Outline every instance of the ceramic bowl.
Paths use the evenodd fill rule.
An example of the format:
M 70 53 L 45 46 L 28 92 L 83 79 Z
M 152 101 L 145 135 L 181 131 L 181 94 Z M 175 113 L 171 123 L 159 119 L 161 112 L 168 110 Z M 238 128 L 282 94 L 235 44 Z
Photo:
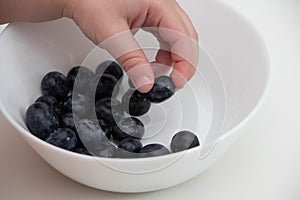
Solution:
M 26 141 L 43 159 L 60 172 L 70 178 L 85 185 L 104 190 L 119 192 L 142 192 L 153 191 L 173 186 L 188 180 L 200 174 L 218 159 L 225 152 L 242 130 L 241 128 L 257 110 L 266 94 L 270 80 L 270 56 L 265 43 L 262 37 L 254 25 L 239 11 L 226 3 L 214 0 L 179 1 L 190 16 L 198 32 L 201 43 L 198 71 L 192 80 L 170 100 L 162 104 L 154 105 L 148 115 L 141 119 L 146 125 L 146 131 L 147 139 L 143 140 L 144 144 L 156 141 L 168 145 L 172 136 L 177 130 L 188 129 L 196 132 L 201 142 L 200 147 L 179 153 L 159 157 L 136 159 L 122 159 L 100 158 L 78 154 L 55 147 L 33 136 L 28 130 L 24 121 L 26 108 L 41 94 L 40 87 L 40 81 L 47 72 L 56 70 L 67 73 L 71 66 L 82 64 L 94 69 L 99 62 L 112 58 L 103 50 L 95 47 L 80 31 L 72 21 L 65 19 L 42 23 L 18 23 L 10 24 L 0 36 L 1 104 L 1 109 L 4 115 Z M 136 37 L 141 45 L 150 58 L 157 44 L 149 37 L 141 31 Z M 122 86 L 120 91 L 126 91 L 126 86 Z

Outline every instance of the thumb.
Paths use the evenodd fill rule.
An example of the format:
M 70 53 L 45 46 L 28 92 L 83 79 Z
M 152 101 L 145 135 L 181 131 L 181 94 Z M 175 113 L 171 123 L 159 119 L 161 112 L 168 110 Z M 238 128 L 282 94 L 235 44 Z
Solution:
M 154 79 L 154 75 L 152 67 L 150 63 L 149 63 L 142 50 L 138 49 L 131 52 L 129 52 L 121 56 L 117 59 L 118 61 L 127 73 L 129 77 L 134 85 L 140 92 L 145 93 L 149 91 L 150 91 L 153 86 Z
M 102 41 L 99 45 L 107 50 L 116 59 L 127 73 L 129 77 L 134 85 L 140 92 L 145 93 L 151 90 L 153 86 L 154 78 L 154 74 L 151 65 L 148 61 L 144 53 L 140 48 L 134 37 L 128 27 L 123 27 L 123 29 L 116 30 L 116 29 L 110 32 L 106 40 Z

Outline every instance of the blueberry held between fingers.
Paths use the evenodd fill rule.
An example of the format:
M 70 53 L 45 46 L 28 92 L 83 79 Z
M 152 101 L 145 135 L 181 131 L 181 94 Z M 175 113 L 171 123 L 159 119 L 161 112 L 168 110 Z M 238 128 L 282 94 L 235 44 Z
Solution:
M 175 86 L 172 80 L 169 76 L 160 76 L 155 79 L 154 85 L 152 89 L 147 93 L 146 92 L 147 97 L 151 102 L 156 103 L 160 103 L 170 98 L 175 92 Z
M 114 76 L 117 80 L 120 80 L 123 76 L 124 73 L 122 69 L 119 64 L 113 61 L 108 61 L 110 60 L 106 61 L 105 61 L 99 64 L 96 69 L 96 74 L 106 74 Z
M 59 128 L 50 134 L 50 136 L 46 139 L 46 143 L 47 142 L 58 147 L 60 147 L 67 150 L 70 150 L 76 146 L 77 141 L 77 137 L 75 133 L 75 132 L 68 128 Z
M 70 90 L 73 90 L 74 84 L 76 79 L 76 92 L 84 91 L 86 89 L 87 85 L 92 78 L 94 77 L 94 73 L 89 69 L 87 67 L 81 66 L 77 66 L 75 67 L 74 67 L 68 72 L 67 77 L 68 87 L 69 85 Z
M 173 137 L 171 141 L 171 146 L 170 144 L 171 150 L 174 153 L 186 150 L 192 148 L 193 148 L 200 145 L 199 141 L 196 135 L 191 132 L 187 131 L 181 131 L 177 133 L 173 136 Z
M 67 79 L 62 73 L 54 71 L 55 72 L 50 72 L 45 75 L 42 80 L 41 85 L 42 91 L 44 95 L 49 95 L 54 97 L 59 101 L 60 101 L 64 100 L 67 96 L 69 92 L 69 85 L 68 87 Z
M 31 133 L 41 139 L 44 140 L 55 130 L 59 127 L 59 122 L 55 114 L 51 108 L 46 104 L 41 102 L 37 102 L 28 107 L 28 108 L 26 112 L 26 124 Z
M 151 102 L 147 99 L 145 95 L 141 93 L 137 90 L 133 89 L 130 89 L 123 95 L 122 100 L 122 104 L 125 111 L 129 114 L 133 116 L 140 116 L 148 112 L 151 106 Z
M 138 119 L 133 117 L 126 117 L 128 118 L 124 118 L 117 122 L 117 126 L 113 127 L 112 133 L 113 139 L 119 142 L 125 139 L 126 138 L 131 138 L 140 139 L 143 137 L 144 133 L 144 126 L 142 122 Z
M 170 151 L 164 146 L 160 144 L 155 143 L 153 144 L 149 144 L 145 146 L 139 151 L 140 157 L 153 157 L 165 155 L 170 154 Z
M 61 115 L 60 114 L 60 105 L 55 97 L 47 95 L 43 95 L 41 96 L 38 98 L 37 98 L 35 102 L 41 102 L 45 103 L 50 107 L 51 107 L 57 116 Z
M 116 122 L 117 121 L 122 118 L 124 113 L 120 102 L 116 99 L 112 98 L 102 98 L 97 101 L 95 107 L 96 114 L 100 124 L 102 128 L 115 126 Z

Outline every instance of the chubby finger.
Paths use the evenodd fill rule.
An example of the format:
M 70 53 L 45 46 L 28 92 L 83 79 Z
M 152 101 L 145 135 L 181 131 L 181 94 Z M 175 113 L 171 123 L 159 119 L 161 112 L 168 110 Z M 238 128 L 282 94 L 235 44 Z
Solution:
M 99 44 L 100 47 L 104 48 L 110 52 L 117 60 L 123 68 L 127 73 L 132 82 L 139 91 L 144 93 L 150 91 L 153 86 L 154 78 L 153 70 L 144 53 L 140 48 L 138 44 L 134 38 L 126 22 L 119 22 L 115 24 L 115 26 L 107 29 L 104 34 L 110 36 Z

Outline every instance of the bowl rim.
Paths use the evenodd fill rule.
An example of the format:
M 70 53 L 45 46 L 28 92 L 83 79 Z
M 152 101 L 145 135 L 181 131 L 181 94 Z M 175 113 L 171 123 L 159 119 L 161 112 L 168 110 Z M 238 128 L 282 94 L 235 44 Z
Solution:
M 253 20 L 235 4 L 226 0 L 213 0 L 220 4 L 227 9 L 239 15 L 244 21 L 251 28 L 253 32 L 257 34 L 257 39 L 261 41 L 262 47 L 262 52 L 264 53 L 266 62 L 267 63 L 266 68 L 267 72 L 265 82 L 263 86 L 263 91 L 261 95 L 251 111 L 238 123 L 227 131 L 222 133 L 216 145 L 220 142 L 226 139 L 231 136 L 244 126 L 257 112 L 260 108 L 267 97 L 270 89 L 272 76 L 272 59 L 270 50 L 266 40 L 265 40 L 261 31 L 255 24 Z M 50 144 L 40 139 L 33 135 L 14 120 L 14 119 L 9 113 L 3 104 L 2 100 L 0 98 L 0 110 L 8 121 L 21 133 L 23 137 L 28 137 L 35 142 L 45 146 L 55 151 L 58 151 L 67 155 L 84 159 L 95 159 L 95 156 L 85 155 L 81 154 L 60 148 Z M 97 159 L 106 160 L 110 162 L 112 161 L 117 162 L 137 162 L 147 160 L 155 160 L 164 159 L 165 157 L 178 156 L 179 154 L 192 153 L 201 149 L 201 143 L 200 146 L 180 152 L 154 157 L 136 158 L 115 158 L 97 157 Z M 11 23 L 13 24 L 8 24 L 0 34 L 0 37 L 6 32 L 8 28 L 19 23 Z

